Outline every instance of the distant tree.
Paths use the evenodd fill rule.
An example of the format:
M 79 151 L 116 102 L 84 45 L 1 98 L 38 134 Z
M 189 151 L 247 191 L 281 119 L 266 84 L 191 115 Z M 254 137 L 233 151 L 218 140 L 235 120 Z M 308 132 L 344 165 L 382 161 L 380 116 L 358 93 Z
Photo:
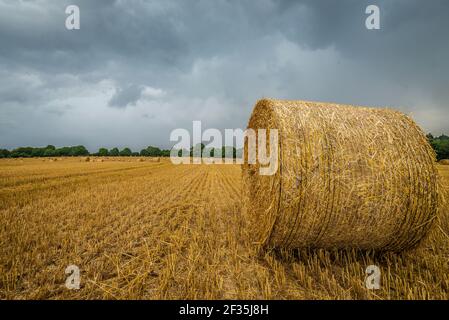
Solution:
M 72 152 L 72 148 L 70 147 L 64 147 L 56 149 L 56 151 L 59 157 L 60 156 L 70 156 Z
M 22 157 L 32 157 L 33 148 L 31 147 L 22 147 L 14 149 L 11 153 L 11 157 L 15 158 Z
M 47 149 L 56 150 L 56 147 L 52 145 L 46 145 L 48 146 L 44 149 Z
M 31 147 L 21 147 L 14 150 L 16 153 L 21 154 L 21 157 L 31 157 L 33 152 L 33 148 Z
M 149 153 L 147 149 L 142 149 L 140 152 L 140 156 L 148 157 L 149 155 Z
M 120 151 L 119 155 L 122 156 L 131 156 L 132 154 L 132 152 L 130 148 L 127 147 L 125 148 L 124 149 Z
M 236 158 L 243 158 L 243 148 L 240 148 L 236 150 Z
M 46 157 L 52 157 L 56 156 L 56 150 L 52 149 L 45 149 L 43 156 Z
M 120 154 L 119 150 L 117 149 L 119 148 L 114 148 L 110 150 L 109 153 L 110 156 L 119 156 Z
M 161 151 L 161 156 L 164 157 L 170 157 L 170 150 L 166 149 L 162 150 Z
M 139 156 L 139 152 L 132 152 L 132 156 L 134 157 L 138 157 Z
M 70 155 L 73 156 L 85 156 L 89 155 L 89 151 L 83 146 L 81 145 L 79 146 L 75 146 L 71 147 Z
M 225 146 L 222 147 L 222 151 L 221 155 L 222 153 L 222 158 L 229 158 L 228 150 L 229 149 Z
M 161 156 L 161 152 L 160 148 L 152 146 L 148 146 L 146 150 L 148 151 L 148 155 L 152 157 L 157 157 Z
M 222 158 L 226 158 L 226 147 L 224 146 L 223 145 L 221 153 L 222 157 Z
M 32 153 L 31 151 L 31 156 L 34 157 L 43 157 L 44 155 L 44 153 L 46 149 L 44 148 L 33 148 Z
M 189 156 L 191 151 L 187 150 L 189 149 L 182 148 L 184 149 L 178 149 L 177 152 L 178 157 L 183 157 L 183 155 L 187 157 Z
M 194 146 L 190 148 L 190 156 L 193 157 L 201 157 L 202 155 L 203 149 L 204 151 L 205 145 L 203 143 L 199 143 Z
M 10 156 L 11 152 L 9 150 L 5 149 L 0 149 L 0 158 L 8 158 Z
M 214 158 L 222 158 L 223 156 L 223 149 L 221 148 L 214 148 L 213 154 Z
M 178 149 L 177 152 L 178 157 L 183 157 L 183 154 L 187 156 L 191 155 L 190 154 L 189 150 L 185 149 Z
M 237 149 L 234 147 L 227 146 L 223 146 L 222 149 L 222 157 L 225 158 L 237 158 Z
M 107 156 L 109 155 L 109 151 L 105 148 L 100 148 L 98 152 L 98 156 Z
M 435 151 L 437 156 L 437 160 L 445 159 L 449 159 L 449 137 L 445 135 L 441 135 L 440 137 L 436 138 L 435 138 L 430 142 Z
M 29 155 L 24 153 L 18 152 L 13 150 L 10 155 L 11 158 L 22 158 L 29 157 Z
M 19 153 L 14 150 L 13 149 L 10 153 L 9 157 L 12 158 L 16 158 L 20 157 Z

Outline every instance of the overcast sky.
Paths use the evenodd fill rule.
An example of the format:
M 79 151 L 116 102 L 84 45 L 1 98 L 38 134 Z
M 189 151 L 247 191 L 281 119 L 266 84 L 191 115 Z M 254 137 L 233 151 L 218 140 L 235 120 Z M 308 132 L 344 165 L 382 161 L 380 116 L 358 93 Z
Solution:
M 251 111 L 256 101 L 264 97 L 311 100 L 375 106 L 393 106 L 411 115 L 425 131 L 436 134 L 449 133 L 449 0 L 327 1 L 312 0 L 298 1 L 263 0 L 145 1 L 141 0 L 119 1 L 0 0 L 0 148 L 12 148 L 20 146 L 71 145 L 83 144 L 94 152 L 100 147 L 128 146 L 137 151 L 150 144 L 170 148 L 169 134 L 175 128 L 191 129 L 193 120 L 201 120 L 204 128 L 245 128 Z M 81 29 L 69 31 L 65 27 L 65 8 L 71 4 L 79 5 L 81 13 Z M 380 7 L 381 30 L 365 29 L 365 9 L 370 3 Z

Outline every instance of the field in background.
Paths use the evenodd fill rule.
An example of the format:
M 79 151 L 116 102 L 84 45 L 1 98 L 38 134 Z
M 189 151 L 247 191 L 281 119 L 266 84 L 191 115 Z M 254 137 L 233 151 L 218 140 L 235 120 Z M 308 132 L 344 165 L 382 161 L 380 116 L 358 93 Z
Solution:
M 0 298 L 7 299 L 200 299 L 329 299 L 449 299 L 449 210 L 444 208 L 430 236 L 418 249 L 398 255 L 394 254 L 379 255 L 354 251 L 310 251 L 257 254 L 248 244 L 247 219 L 242 212 L 242 195 L 239 165 L 172 165 L 167 158 L 160 161 L 139 161 L 134 158 L 87 162 L 79 158 L 68 158 L 50 162 L 48 159 L 0 160 Z M 378 265 L 382 271 L 380 291 L 365 289 L 365 268 L 372 264 Z M 72 264 L 79 266 L 81 273 L 81 290 L 68 290 L 65 286 L 65 268 Z M 449 186 L 449 166 L 439 166 L 447 190 Z

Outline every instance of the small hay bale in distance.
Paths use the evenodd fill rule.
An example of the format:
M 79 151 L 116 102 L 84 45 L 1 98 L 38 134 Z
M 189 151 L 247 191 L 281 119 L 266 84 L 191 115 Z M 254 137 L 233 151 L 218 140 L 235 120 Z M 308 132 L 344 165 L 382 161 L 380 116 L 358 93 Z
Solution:
M 449 165 L 449 159 L 443 159 L 439 161 L 439 164 L 444 165 Z
M 279 129 L 279 166 L 275 175 L 265 176 L 259 174 L 260 163 L 247 164 L 247 138 L 245 142 L 245 160 L 242 169 L 245 197 L 245 207 L 252 220 L 250 224 L 254 243 L 266 249 L 279 248 L 313 248 L 336 249 L 350 248 L 392 251 L 400 251 L 416 246 L 428 233 L 438 209 L 438 175 L 435 163 L 435 154 L 421 129 L 406 115 L 390 109 L 379 109 L 327 103 L 263 99 L 257 103 L 249 120 L 248 129 Z

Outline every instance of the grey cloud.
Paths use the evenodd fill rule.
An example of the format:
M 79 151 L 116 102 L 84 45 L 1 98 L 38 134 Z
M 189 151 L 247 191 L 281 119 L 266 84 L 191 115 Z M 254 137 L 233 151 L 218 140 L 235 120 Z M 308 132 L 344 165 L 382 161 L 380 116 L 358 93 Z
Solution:
M 141 97 L 143 89 L 143 86 L 140 86 L 131 84 L 124 88 L 118 88 L 115 93 L 113 97 L 109 101 L 109 106 L 121 108 L 125 108 L 130 105 L 135 105 Z
M 176 6 L 169 6 L 160 1 L 160 9 L 150 2 L 138 1 L 92 1 L 80 0 L 68 1 L 41 1 L 19 2 L 14 5 L 4 6 L 0 12 L 0 39 L 9 45 L 0 47 L 0 55 L 9 62 L 55 72 L 68 71 L 77 73 L 81 71 L 85 72 L 93 67 L 98 68 L 104 67 L 111 61 L 119 61 L 123 59 L 151 62 L 157 66 L 163 66 L 176 64 L 186 56 L 185 52 L 188 48 L 171 15 L 176 13 Z M 80 6 L 82 29 L 75 31 L 69 31 L 65 29 L 65 7 L 71 3 Z

